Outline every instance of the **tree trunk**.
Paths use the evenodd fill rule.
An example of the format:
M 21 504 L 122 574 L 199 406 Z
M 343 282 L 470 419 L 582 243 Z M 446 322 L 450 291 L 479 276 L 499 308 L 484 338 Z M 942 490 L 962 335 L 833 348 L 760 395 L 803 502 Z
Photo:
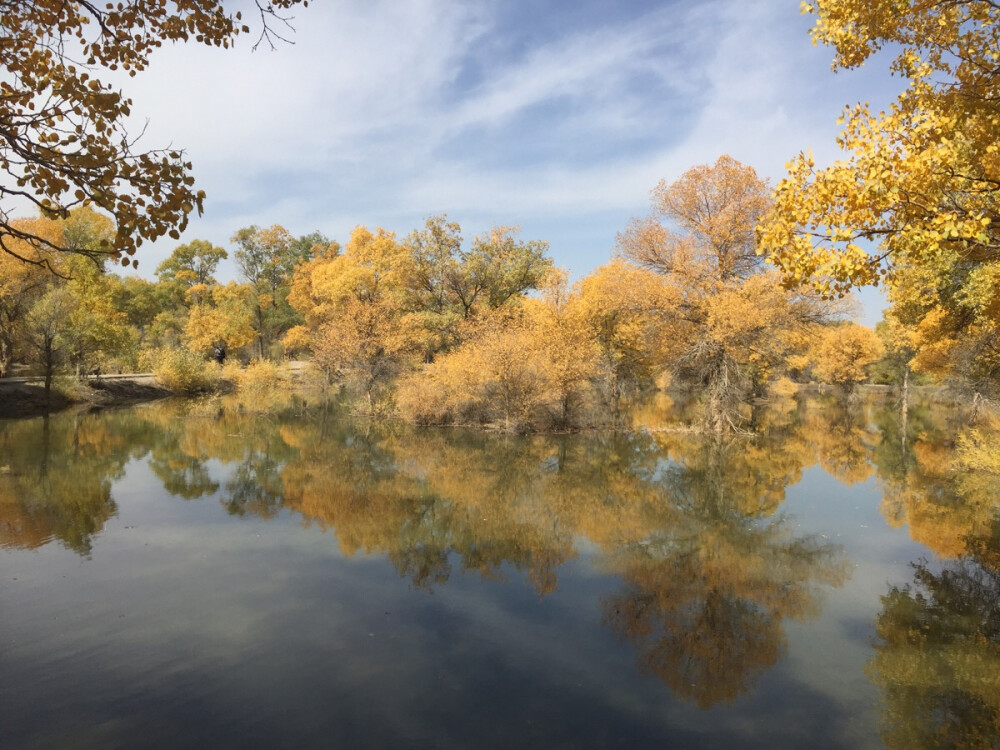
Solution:
M 7 376 L 12 359 L 12 350 L 13 348 L 10 343 L 6 338 L 0 337 L 0 378 Z
M 54 366 L 54 356 L 51 339 L 46 338 L 43 351 L 43 358 L 45 370 L 44 377 L 44 394 L 47 408 L 50 404 L 50 397 Z
M 904 368 L 904 376 L 900 400 L 901 439 L 903 451 L 905 451 L 907 441 L 908 423 L 909 393 L 909 388 L 910 368 L 908 364 Z

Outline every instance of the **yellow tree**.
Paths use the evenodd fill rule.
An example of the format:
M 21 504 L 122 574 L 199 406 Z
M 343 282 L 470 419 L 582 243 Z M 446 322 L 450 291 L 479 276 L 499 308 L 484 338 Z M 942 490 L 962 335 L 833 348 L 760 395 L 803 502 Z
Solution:
M 479 422 L 499 425 L 507 430 L 527 431 L 555 425 L 569 426 L 571 408 L 580 397 L 589 375 L 593 373 L 597 353 L 584 328 L 570 324 L 537 300 L 525 300 L 523 306 L 503 308 L 480 316 L 474 326 L 467 326 L 466 338 L 459 346 L 416 371 L 401 384 L 398 402 L 404 416 L 418 422 Z
M 141 244 L 167 234 L 177 239 L 192 211 L 201 211 L 204 193 L 194 190 L 190 164 L 179 149 L 135 151 L 136 137 L 126 129 L 133 102 L 121 91 L 99 79 L 104 72 L 122 70 L 134 77 L 147 67 L 151 53 L 165 42 L 195 42 L 228 48 L 237 34 L 250 30 L 218 0 L 196 0 L 111 4 L 58 0 L 5 3 L 0 18 L 2 26 L 4 79 L 0 86 L 0 169 L 6 176 L 0 184 L 0 250 L 30 262 L 48 263 L 49 257 L 36 258 L 18 251 L 17 239 L 54 251 L 67 251 L 97 257 L 117 256 L 126 265 Z M 28 201 L 49 217 L 64 216 L 77 206 L 96 206 L 115 218 L 116 234 L 95 248 L 73 244 L 71 236 L 57 241 L 8 220 L 10 201 Z M 270 41 L 275 34 L 268 24 L 279 18 L 277 12 L 307 0 L 261 0 L 262 36 Z
M 17 247 L 40 271 L 46 267 L 57 271 L 59 275 L 26 273 L 16 267 L 19 260 L 9 266 L 10 275 L 2 285 L 12 296 L 0 302 L 0 326 L 6 320 L 15 334 L 19 328 L 23 339 L 31 343 L 36 360 L 41 364 L 49 382 L 56 367 L 65 363 L 73 365 L 78 373 L 101 365 L 124 350 L 128 340 L 127 316 L 116 308 L 114 295 L 116 280 L 104 273 L 103 265 L 77 256 L 58 256 L 53 252 L 40 249 L 27 240 L 18 240 Z M 54 244 L 70 244 L 83 248 L 99 248 L 115 231 L 111 219 L 88 208 L 75 210 L 62 221 L 43 219 L 14 222 Z M 30 307 L 32 313 L 26 317 L 21 314 Z
M 255 339 L 253 308 L 253 289 L 248 285 L 242 285 L 232 282 L 224 286 L 217 285 L 211 288 L 211 302 L 202 302 L 192 307 L 184 331 L 185 340 L 190 348 L 202 354 L 211 354 L 220 362 L 226 358 L 227 354 L 248 347 Z
M 935 343 L 935 360 L 958 362 L 957 372 L 979 383 L 995 383 L 1000 371 L 997 331 L 1000 320 L 998 219 L 1000 215 L 1000 130 L 1000 69 L 996 64 L 996 51 L 1000 46 L 1000 7 L 989 0 L 899 3 L 894 0 L 817 0 L 803 4 L 803 10 L 816 16 L 812 40 L 836 47 L 835 69 L 859 67 L 878 49 L 891 46 L 897 53 L 891 69 L 909 82 L 906 88 L 886 111 L 875 113 L 864 103 L 847 109 L 839 142 L 847 157 L 821 169 L 810 154 L 799 154 L 776 189 L 774 209 L 760 226 L 761 247 L 791 282 L 807 280 L 826 295 L 838 295 L 855 286 L 887 283 L 893 304 L 907 306 L 910 325 L 924 327 L 925 343 Z
M 414 322 L 403 307 L 405 292 L 403 277 L 407 250 L 397 242 L 393 233 L 378 228 L 373 232 L 359 225 L 354 231 L 342 254 L 334 248 L 298 268 L 292 281 L 289 301 L 305 319 L 315 359 L 330 377 L 343 377 L 359 385 L 372 409 L 382 397 L 389 381 L 401 368 L 408 352 L 414 347 Z
M 26 345 L 25 317 L 32 306 L 56 279 L 41 267 L 48 259 L 47 255 L 25 240 L 10 240 L 9 244 L 15 249 L 16 254 L 0 253 L 0 377 L 5 376 L 16 359 L 26 356 Z M 61 232 L 57 222 L 44 219 L 20 219 L 12 221 L 12 225 L 24 233 L 47 236 L 50 243 L 59 243 Z M 26 257 L 31 263 L 25 263 L 15 256 Z
M 785 294 L 774 274 L 761 274 L 763 261 L 757 254 L 755 226 L 770 204 L 767 185 L 753 169 L 723 155 L 711 166 L 695 166 L 673 183 L 660 182 L 653 192 L 653 210 L 648 218 L 632 221 L 618 241 L 618 253 L 660 274 L 676 302 L 666 317 L 672 322 L 667 354 L 680 379 L 705 388 L 707 405 L 706 415 L 709 426 L 718 432 L 734 425 L 735 409 L 752 385 L 761 385 L 772 369 L 783 361 L 795 330 L 822 318 L 826 312 L 810 296 Z
M 821 329 L 818 340 L 812 352 L 814 372 L 821 381 L 838 386 L 850 393 L 857 384 L 866 380 L 870 369 L 884 354 L 884 346 L 874 330 L 852 322 L 849 322 Z
M 661 360 L 658 349 L 666 339 L 659 324 L 663 312 L 674 307 L 677 302 L 659 275 L 617 258 L 609 264 L 596 270 L 578 283 L 566 304 L 566 318 L 570 329 L 583 328 L 599 354 L 596 360 L 598 374 L 596 379 L 601 394 L 611 411 L 613 421 L 618 421 L 622 402 L 638 385 L 652 376 L 657 362 Z
M 531 321 L 529 332 L 535 349 L 543 354 L 542 365 L 548 390 L 558 406 L 555 425 L 568 428 L 578 420 L 578 412 L 582 403 L 587 399 L 590 383 L 599 376 L 600 348 L 585 317 L 572 312 L 566 272 L 561 269 L 553 269 L 541 284 L 542 300 L 525 300 L 525 310 Z

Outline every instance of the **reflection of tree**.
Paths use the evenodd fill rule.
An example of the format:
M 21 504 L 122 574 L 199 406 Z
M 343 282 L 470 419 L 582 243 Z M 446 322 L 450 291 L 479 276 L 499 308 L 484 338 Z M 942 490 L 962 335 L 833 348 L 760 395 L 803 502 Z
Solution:
M 233 515 L 254 515 L 264 518 L 273 517 L 283 505 L 283 494 L 280 476 L 281 467 L 298 452 L 286 444 L 280 434 L 280 419 L 247 411 L 237 397 L 203 403 L 157 405 L 143 412 L 159 428 L 158 439 L 151 452 L 150 466 L 168 492 L 186 499 L 194 499 L 217 492 L 221 484 L 210 475 L 207 463 L 211 458 L 234 467 L 223 485 L 222 505 Z
M 485 577 L 502 578 L 505 564 L 526 572 L 539 591 L 550 591 L 555 585 L 555 568 L 572 553 L 570 536 L 544 521 L 545 507 L 532 492 L 548 455 L 535 441 L 462 433 L 418 432 L 385 430 L 351 431 L 324 425 L 300 425 L 294 432 L 286 428 L 285 435 L 303 447 L 301 459 L 282 470 L 289 507 L 323 528 L 334 527 L 342 551 L 350 555 L 358 551 L 387 553 L 399 571 L 419 585 L 441 584 L 451 576 L 451 557 L 458 557 L 464 570 L 475 570 Z
M 172 495 L 188 499 L 193 499 L 212 494 L 218 490 L 219 484 L 211 478 L 203 459 L 173 452 L 166 453 L 154 449 L 149 461 L 150 468 L 161 481 L 165 490 Z
M 944 557 L 957 557 L 967 553 L 967 540 L 988 532 L 995 507 L 999 484 L 995 475 L 974 471 L 962 471 L 956 462 L 955 431 L 948 423 L 954 409 L 941 404 L 923 403 L 911 407 L 905 424 L 900 420 L 898 411 L 889 406 L 877 412 L 875 418 L 883 437 L 872 453 L 883 494 L 881 510 L 891 526 L 908 525 L 911 537 Z
M 149 439 L 141 421 L 122 412 L 113 417 L 105 415 L 62 415 L 54 418 L 8 422 L 0 432 L 0 453 L 4 465 L 0 477 L 0 546 L 37 548 L 54 539 L 81 555 L 89 554 L 93 538 L 118 511 L 111 493 L 112 482 L 121 476 L 124 465 L 131 456 L 143 454 Z
M 604 619 L 621 637 L 635 645 L 641 662 L 680 695 L 705 708 L 718 702 L 734 700 L 777 660 L 784 647 L 782 619 L 802 619 L 817 612 L 818 584 L 840 586 L 847 573 L 839 548 L 812 537 L 797 537 L 784 518 L 768 518 L 777 505 L 771 500 L 788 479 L 787 453 L 770 466 L 748 466 L 747 457 L 767 458 L 761 446 L 752 454 L 741 445 L 710 442 L 685 445 L 686 461 L 673 449 L 678 461 L 657 480 L 663 493 L 646 512 L 648 525 L 643 536 L 612 548 L 607 555 L 610 567 L 624 576 L 625 590 L 603 602 Z
M 284 444 L 275 436 L 275 444 L 269 442 L 262 448 L 252 447 L 248 449 L 233 474 L 225 483 L 226 496 L 222 502 L 230 514 L 242 516 L 248 514 L 264 518 L 274 517 L 283 505 L 284 495 L 280 474 L 285 458 L 272 452 L 284 453 Z
M 877 434 L 869 430 L 866 404 L 827 397 L 810 402 L 803 416 L 799 431 L 803 438 L 814 446 L 820 466 L 828 473 L 842 483 L 850 485 L 867 480 L 874 473 L 870 461 L 871 445 L 877 441 Z
M 883 739 L 889 748 L 918 748 L 929 747 L 994 748 L 1000 735 L 1000 517 L 994 516 L 988 533 L 967 539 L 968 554 L 936 571 L 925 561 L 914 565 L 914 583 L 892 588 L 882 599 L 883 609 L 877 620 L 876 653 L 867 668 L 872 679 L 883 691 Z

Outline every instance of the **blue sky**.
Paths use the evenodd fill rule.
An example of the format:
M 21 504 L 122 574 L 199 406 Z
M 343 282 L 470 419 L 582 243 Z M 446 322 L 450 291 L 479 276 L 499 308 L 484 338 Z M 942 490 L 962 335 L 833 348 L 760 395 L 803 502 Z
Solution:
M 812 46 L 798 0 L 710 0 L 706 2 L 483 0 L 324 0 L 294 11 L 294 43 L 251 53 L 249 36 L 230 51 L 183 46 L 161 49 L 147 72 L 125 83 L 148 148 L 170 145 L 187 149 L 199 186 L 209 194 L 204 216 L 193 221 L 181 242 L 201 237 L 229 249 L 228 239 L 240 226 L 280 224 L 299 235 L 318 229 L 343 243 L 355 225 L 382 226 L 403 235 L 437 212 L 461 223 L 467 240 L 495 224 L 521 225 L 523 238 L 548 240 L 554 260 L 578 278 L 610 259 L 617 231 L 648 209 L 649 193 L 659 180 L 673 181 L 688 168 L 729 153 L 774 183 L 797 151 L 812 148 L 821 163 L 836 158 L 836 120 L 845 105 L 868 99 L 877 106 L 889 101 L 901 87 L 878 58 L 860 71 L 831 73 L 832 50 Z M 143 251 L 140 271 L 148 276 L 178 242 L 161 241 Z M 878 320 L 881 295 L 864 293 L 865 322 Z M 232 265 L 220 275 L 235 276 Z

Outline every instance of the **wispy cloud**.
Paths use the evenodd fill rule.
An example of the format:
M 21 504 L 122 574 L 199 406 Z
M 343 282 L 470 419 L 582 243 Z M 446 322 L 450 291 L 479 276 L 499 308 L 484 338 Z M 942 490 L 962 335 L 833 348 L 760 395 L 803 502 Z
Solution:
M 184 239 L 203 237 L 224 245 L 234 230 L 249 223 L 283 223 L 297 233 L 319 228 L 341 239 L 360 221 L 406 231 L 430 212 L 447 211 L 473 234 L 491 222 L 524 223 L 552 243 L 559 261 L 581 273 L 607 259 L 617 232 L 629 215 L 646 212 L 649 190 L 661 179 L 676 179 L 686 168 L 730 153 L 772 179 L 780 176 L 783 163 L 801 149 L 814 146 L 819 154 L 832 154 L 836 117 L 844 104 L 885 92 L 887 77 L 878 69 L 834 76 L 829 71 L 830 51 L 812 48 L 797 0 L 712 0 L 708 2 L 545 2 L 541 0 L 415 0 L 411 2 L 342 0 L 297 10 L 295 45 L 249 54 L 248 41 L 231 51 L 180 46 L 163 50 L 148 73 L 124 84 L 134 95 L 136 112 L 150 118 L 148 145 L 185 145 L 209 199 L 206 216 L 192 224 Z M 160 242 L 142 264 L 149 272 L 175 245 Z M 572 246 L 572 253 L 559 258 L 559 248 Z

